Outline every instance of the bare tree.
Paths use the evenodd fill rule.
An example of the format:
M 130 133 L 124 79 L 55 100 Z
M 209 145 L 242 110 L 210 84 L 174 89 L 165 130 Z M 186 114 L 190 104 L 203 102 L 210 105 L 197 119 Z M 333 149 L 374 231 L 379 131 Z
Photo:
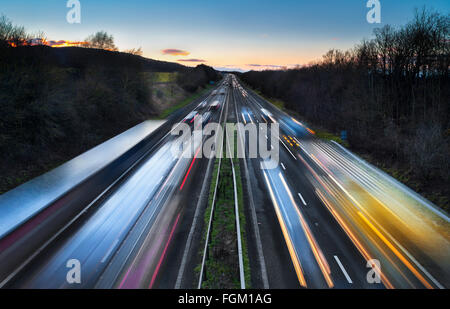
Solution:
M 0 18 L 0 44 L 4 46 L 12 46 L 14 47 L 19 46 L 26 45 L 30 37 L 26 32 L 24 26 L 16 26 L 12 24 L 12 23 L 6 16 L 2 15 Z
M 114 43 L 114 39 L 113 36 L 104 31 L 100 31 L 90 36 L 84 40 L 88 43 L 85 46 L 88 48 L 104 49 L 105 50 L 116 51 L 118 50 Z
M 144 55 L 143 54 L 143 52 L 141 47 L 137 48 L 139 49 L 134 49 L 134 48 L 132 49 L 126 50 L 123 52 L 130 54 L 140 56 Z

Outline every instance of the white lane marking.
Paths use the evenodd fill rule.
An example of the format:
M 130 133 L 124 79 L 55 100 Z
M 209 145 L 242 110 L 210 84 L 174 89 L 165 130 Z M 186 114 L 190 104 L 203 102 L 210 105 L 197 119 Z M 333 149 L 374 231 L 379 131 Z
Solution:
M 286 169 L 283 163 L 281 163 L 282 168 L 285 170 L 286 170 Z
M 288 151 L 295 160 L 297 160 L 297 159 L 289 149 L 279 137 L 279 140 Z
M 115 239 L 114 243 L 111 245 L 107 252 L 104 256 L 101 261 L 101 263 L 104 263 L 109 255 L 110 255 L 112 251 L 116 245 L 119 241 L 119 239 Z
M 348 282 L 348 283 L 352 284 L 353 283 L 350 277 L 346 271 L 338 257 L 335 254 L 334 257 L 341 270 L 346 278 Z
M 301 194 L 302 193 L 298 193 L 298 195 L 300 198 L 302 202 L 306 207 L 307 205 L 307 204 Z

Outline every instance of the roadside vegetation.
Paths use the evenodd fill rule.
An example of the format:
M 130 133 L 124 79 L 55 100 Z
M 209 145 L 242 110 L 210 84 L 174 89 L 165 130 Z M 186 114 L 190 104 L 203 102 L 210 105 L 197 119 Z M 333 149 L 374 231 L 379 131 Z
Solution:
M 180 102 L 184 105 L 211 81 L 217 81 L 220 77 L 213 69 L 205 66 L 190 68 L 174 63 L 162 62 L 144 58 L 139 55 L 139 49 L 125 52 L 117 52 L 113 37 L 105 32 L 99 32 L 89 37 L 83 47 L 53 48 L 44 44 L 44 33 L 30 34 L 23 27 L 15 25 L 5 17 L 0 17 L 0 162 L 0 194 L 5 192 L 65 162 L 116 135 L 147 119 L 158 118 L 165 109 L 176 110 L 173 106 Z M 154 97 L 154 82 L 150 81 L 148 73 L 157 72 L 156 79 L 175 81 L 174 88 L 179 89 L 174 98 L 167 96 L 159 100 L 158 105 Z
M 347 131 L 349 147 L 426 197 L 446 211 L 450 211 L 450 159 L 450 71 L 450 16 L 424 9 L 416 10 L 413 20 L 399 28 L 387 25 L 374 31 L 373 37 L 346 51 L 331 50 L 323 56 L 323 60 L 304 67 L 282 71 L 247 72 L 241 75 L 241 79 L 249 86 L 261 92 L 264 96 L 283 101 L 286 110 L 302 116 L 312 127 L 323 128 L 324 138 L 336 139 L 342 130 Z
M 192 102 L 196 100 L 204 95 L 214 87 L 215 86 L 209 85 L 207 85 L 203 88 L 198 89 L 193 93 L 180 92 L 185 94 L 183 100 L 179 101 L 173 105 L 162 110 L 162 111 L 158 116 L 159 119 L 165 119 L 171 114 L 177 110 L 184 107 Z M 169 96 L 173 95 L 174 91 L 173 93 L 167 95 Z
M 175 83 L 177 79 L 177 72 L 151 72 L 153 73 L 149 73 L 151 82 L 156 83 Z

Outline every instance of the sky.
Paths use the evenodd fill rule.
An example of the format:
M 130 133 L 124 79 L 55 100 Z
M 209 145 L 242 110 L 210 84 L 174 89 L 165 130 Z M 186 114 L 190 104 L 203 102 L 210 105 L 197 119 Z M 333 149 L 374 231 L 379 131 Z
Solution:
M 6 15 L 14 24 L 23 25 L 30 32 L 44 31 L 49 40 L 83 41 L 87 36 L 100 30 L 106 31 L 114 36 L 115 42 L 121 51 L 141 47 L 145 57 L 191 65 L 202 63 L 224 70 L 238 69 L 243 71 L 253 69 L 257 70 L 304 65 L 319 59 L 331 48 L 344 50 L 350 48 L 365 38 L 370 38 L 374 29 L 387 24 L 398 26 L 405 24 L 413 17 L 415 8 L 428 7 L 445 14 L 450 14 L 450 0 L 379 0 L 381 7 L 381 24 L 371 24 L 367 22 L 366 16 L 370 9 L 366 7 L 367 0 L 198 0 L 79 0 L 81 4 L 81 24 L 69 24 L 65 18 L 69 10 L 66 6 L 68 0 L 1 0 L 0 13 Z

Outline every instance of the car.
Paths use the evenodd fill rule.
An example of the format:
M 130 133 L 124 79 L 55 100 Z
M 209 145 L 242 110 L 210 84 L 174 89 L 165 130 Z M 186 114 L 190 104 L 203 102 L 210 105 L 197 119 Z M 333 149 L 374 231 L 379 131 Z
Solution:
M 198 113 L 197 111 L 193 111 L 189 113 L 183 120 L 183 122 L 185 122 L 192 123 L 196 117 L 197 117 Z
M 220 102 L 216 100 L 217 101 L 215 101 L 210 105 L 209 109 L 210 111 L 214 111 L 219 110 L 221 106 Z
M 201 109 L 205 108 L 208 104 L 208 101 L 206 100 L 203 101 L 197 106 Z
M 276 123 L 275 118 L 274 118 L 272 113 L 267 110 L 263 108 L 261 110 L 262 114 L 262 118 L 265 122 L 270 123 Z
M 204 126 L 211 120 L 212 114 L 210 111 L 205 112 L 202 116 L 202 125 Z
M 286 116 L 285 115 L 280 122 L 280 126 L 287 134 L 295 136 L 299 138 L 306 138 L 311 137 L 315 135 L 314 131 L 310 129 L 302 123 L 293 118 Z
M 246 107 L 243 107 L 242 110 L 241 114 L 244 124 L 246 124 L 252 122 L 252 123 L 254 122 L 253 118 L 254 116 L 251 110 Z

